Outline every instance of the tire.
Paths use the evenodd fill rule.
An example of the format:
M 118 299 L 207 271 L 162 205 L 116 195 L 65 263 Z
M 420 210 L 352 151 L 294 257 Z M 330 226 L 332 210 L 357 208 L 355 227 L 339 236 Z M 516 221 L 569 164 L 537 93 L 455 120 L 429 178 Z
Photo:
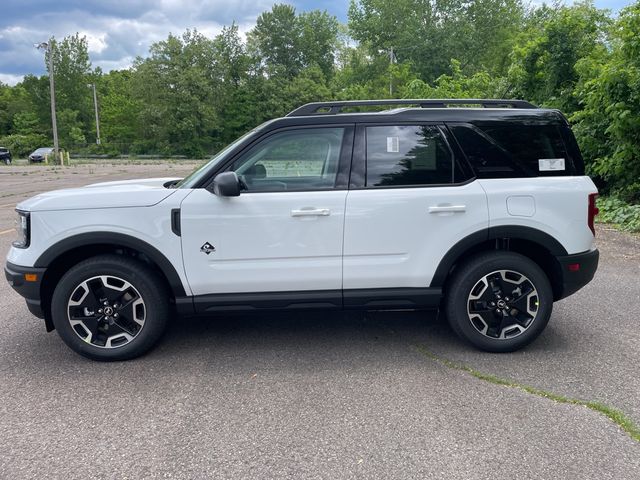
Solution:
M 169 316 L 169 293 L 158 275 L 145 264 L 135 259 L 118 255 L 100 255 L 81 262 L 70 269 L 59 281 L 52 298 L 51 310 L 53 323 L 62 340 L 74 351 L 90 359 L 104 361 L 128 360 L 144 354 L 156 344 L 165 331 Z
M 479 254 L 473 257 L 456 269 L 448 285 L 445 303 L 445 310 L 450 325 L 457 335 L 479 349 L 490 352 L 513 352 L 525 346 L 537 338 L 544 329 L 549 321 L 553 305 L 553 292 L 548 278 L 539 266 L 527 257 L 516 253 L 503 251 L 496 251 Z

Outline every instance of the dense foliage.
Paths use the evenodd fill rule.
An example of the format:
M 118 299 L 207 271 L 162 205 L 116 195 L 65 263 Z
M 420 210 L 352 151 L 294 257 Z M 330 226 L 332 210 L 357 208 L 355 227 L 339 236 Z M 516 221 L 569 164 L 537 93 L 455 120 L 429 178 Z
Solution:
M 137 58 L 130 69 L 105 73 L 91 65 L 86 39 L 77 35 L 54 41 L 54 61 L 61 146 L 73 152 L 117 154 L 176 154 L 204 158 L 260 122 L 284 114 L 304 102 L 328 99 L 384 98 L 493 97 L 521 98 L 563 111 L 574 125 L 590 173 L 604 190 L 632 203 L 640 202 L 640 2 L 634 3 L 615 16 L 585 0 L 568 7 L 558 3 L 533 7 L 524 0 L 395 0 L 352 0 L 347 25 L 341 25 L 335 17 L 323 11 L 298 12 L 291 6 L 280 3 L 258 17 L 255 27 L 244 38 L 234 23 L 212 39 L 192 30 L 153 44 L 146 58 Z M 19 157 L 51 137 L 48 77 L 28 75 L 14 87 L 0 84 L 0 144 L 12 148 Z M 90 82 L 97 85 L 100 107 L 102 146 L 95 145 L 95 130 Z
M 599 222 L 610 223 L 615 225 L 622 230 L 633 232 L 640 232 L 640 205 L 636 204 L 629 204 L 615 197 L 605 197 L 598 200 L 598 207 L 600 212 L 597 218 Z

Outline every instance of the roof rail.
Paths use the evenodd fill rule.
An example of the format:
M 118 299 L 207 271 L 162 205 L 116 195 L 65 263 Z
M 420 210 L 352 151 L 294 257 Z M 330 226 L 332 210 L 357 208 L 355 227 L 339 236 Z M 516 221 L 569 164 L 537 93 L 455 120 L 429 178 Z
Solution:
M 332 115 L 340 113 L 344 107 L 373 106 L 396 105 L 416 105 L 422 108 L 444 108 L 450 105 L 478 105 L 484 108 L 499 108 L 508 107 L 518 109 L 534 109 L 538 107 L 526 101 L 522 100 L 490 99 L 387 99 L 383 100 L 332 101 L 309 103 L 302 106 L 290 112 L 286 117 L 320 115 Z

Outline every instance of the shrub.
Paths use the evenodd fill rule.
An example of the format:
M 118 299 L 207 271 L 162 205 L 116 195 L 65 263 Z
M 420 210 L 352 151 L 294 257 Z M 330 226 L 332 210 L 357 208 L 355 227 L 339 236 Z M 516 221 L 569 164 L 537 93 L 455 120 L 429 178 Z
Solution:
M 14 134 L 0 137 L 0 146 L 8 148 L 14 157 L 25 157 L 37 148 L 50 146 L 50 140 L 46 136 L 39 134 L 27 134 L 23 135 L 19 134 Z
M 633 232 L 640 232 L 640 205 L 634 204 L 629 204 L 616 197 L 603 197 L 598 199 L 597 204 L 600 212 L 597 218 L 600 222 L 616 224 L 621 230 Z

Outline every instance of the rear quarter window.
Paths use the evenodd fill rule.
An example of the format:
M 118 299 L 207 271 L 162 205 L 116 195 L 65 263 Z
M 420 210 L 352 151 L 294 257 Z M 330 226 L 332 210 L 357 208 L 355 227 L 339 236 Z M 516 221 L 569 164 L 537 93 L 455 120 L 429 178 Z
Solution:
M 563 137 L 562 125 L 502 125 L 452 125 L 451 129 L 475 172 L 479 178 L 502 178 L 544 176 L 563 176 L 581 174 L 574 161 L 576 156 L 569 153 Z

